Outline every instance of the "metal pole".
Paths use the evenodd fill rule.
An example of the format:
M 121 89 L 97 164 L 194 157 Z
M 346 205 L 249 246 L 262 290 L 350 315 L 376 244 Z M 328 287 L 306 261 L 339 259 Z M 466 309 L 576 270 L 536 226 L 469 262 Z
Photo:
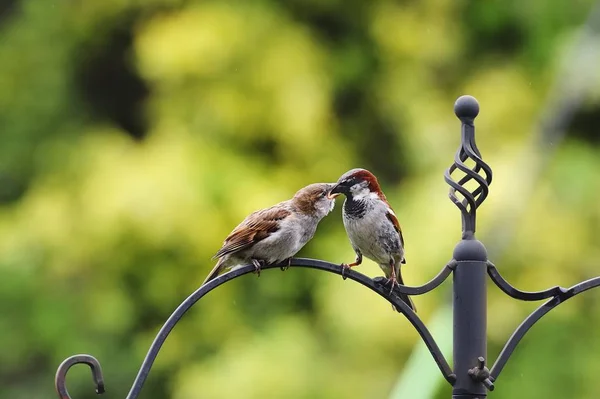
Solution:
M 493 384 L 489 377 L 489 371 L 485 365 L 485 358 L 487 354 L 486 316 L 487 300 L 486 282 L 487 278 L 487 252 L 483 244 L 475 239 L 476 223 L 476 210 L 487 197 L 492 177 L 490 168 L 482 159 L 475 142 L 474 118 L 479 114 L 479 106 L 477 100 L 470 96 L 462 96 L 455 103 L 455 113 L 462 123 L 461 134 L 461 144 L 455 157 L 455 161 L 445 174 L 447 183 L 451 186 L 449 197 L 461 211 L 462 221 L 462 239 L 455 248 L 453 257 L 456 262 L 453 278 L 453 361 L 456 380 L 453 386 L 453 399 L 482 399 L 487 397 L 487 390 L 493 390 Z M 457 181 L 453 180 L 451 174 L 455 171 L 460 171 L 464 176 Z M 472 180 L 479 186 L 472 190 L 467 189 L 466 184 Z M 476 164 L 473 168 L 464 163 L 468 158 Z
M 487 354 L 486 323 L 486 300 L 487 254 L 484 245 L 474 238 L 461 240 L 454 250 L 454 258 L 457 262 L 453 278 L 453 365 L 456 381 L 453 387 L 452 399 L 465 399 L 486 398 L 487 389 L 483 382 L 474 377 L 480 365 L 483 372 L 485 366 L 480 364 L 479 358 L 485 358 Z

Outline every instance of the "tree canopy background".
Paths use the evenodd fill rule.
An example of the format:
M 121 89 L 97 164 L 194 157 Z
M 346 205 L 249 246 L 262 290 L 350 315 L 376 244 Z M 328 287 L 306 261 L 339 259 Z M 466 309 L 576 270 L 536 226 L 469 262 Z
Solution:
M 5 0 L 0 4 L 0 365 L 0 398 L 51 399 L 55 369 L 67 355 L 91 353 L 103 364 L 108 398 L 124 398 L 156 333 L 173 309 L 202 282 L 223 239 L 246 214 L 292 196 L 299 187 L 318 181 L 334 181 L 350 167 L 366 167 L 378 176 L 401 222 L 407 246 L 406 284 L 417 285 L 429 280 L 448 260 L 460 235 L 460 213 L 448 199 L 442 173 L 451 163 L 459 141 L 460 126 L 451 107 L 460 94 L 475 95 L 482 108 L 476 121 L 478 146 L 495 173 L 490 195 L 478 214 L 478 236 L 491 250 L 491 259 L 511 282 L 526 291 L 571 284 L 600 274 L 600 80 L 597 72 L 579 76 L 578 86 L 587 89 L 560 137 L 542 134 L 553 127 L 541 124 L 564 63 L 598 70 L 596 60 L 568 56 L 590 11 L 592 1 L 308 0 L 273 1 L 127 0 L 81 1 Z M 420 338 L 408 322 L 374 294 L 336 276 L 292 268 L 239 278 L 202 299 L 173 331 L 159 355 L 141 396 L 149 399 L 242 398 L 388 398 Z M 598 398 L 600 365 L 600 293 L 590 292 L 553 311 L 522 340 L 490 398 Z M 511 300 L 489 285 L 489 361 L 493 361 L 509 335 L 536 305 Z M 343 263 L 354 257 L 342 227 L 339 201 L 335 211 L 322 222 L 315 237 L 298 255 Z M 414 300 L 424 321 L 450 301 L 450 284 Z M 74 399 L 95 398 L 87 370 L 82 366 L 69 373 L 68 386 Z M 422 373 L 412 384 L 435 387 L 435 398 L 449 398 L 450 389 L 436 373 Z M 382 274 L 374 263 L 366 260 L 357 270 L 373 277 Z M 583 51 L 592 54 L 599 41 L 591 41 Z

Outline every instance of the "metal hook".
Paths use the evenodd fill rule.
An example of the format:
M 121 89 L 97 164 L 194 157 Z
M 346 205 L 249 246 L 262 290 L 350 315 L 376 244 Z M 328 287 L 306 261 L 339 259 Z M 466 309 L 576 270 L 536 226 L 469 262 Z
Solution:
M 55 388 L 59 398 L 62 399 L 72 399 L 66 388 L 66 375 L 71 367 L 77 364 L 86 364 L 91 368 L 92 376 L 96 386 L 96 394 L 103 394 L 105 391 L 103 376 L 100 364 L 97 359 L 92 356 L 83 354 L 78 355 L 74 355 L 68 358 L 61 363 L 57 371 L 55 378 Z

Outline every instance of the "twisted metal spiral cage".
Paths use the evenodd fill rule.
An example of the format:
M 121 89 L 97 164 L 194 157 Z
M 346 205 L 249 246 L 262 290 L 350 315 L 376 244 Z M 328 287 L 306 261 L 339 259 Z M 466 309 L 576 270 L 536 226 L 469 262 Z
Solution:
M 475 140 L 474 118 L 479 114 L 479 104 L 473 96 L 461 96 L 456 102 L 454 108 L 456 116 L 462 121 L 461 144 L 455 155 L 454 162 L 446 171 L 444 177 L 446 182 L 450 185 L 449 197 L 462 213 L 462 222 L 463 238 L 471 237 L 476 231 L 476 211 L 489 194 L 489 186 L 492 181 L 492 171 L 488 164 L 483 161 Z M 458 181 L 452 178 L 452 173 L 457 170 L 461 171 L 463 175 Z M 466 187 L 470 181 L 474 181 L 478 186 L 471 190 Z M 474 161 L 474 166 L 470 167 L 464 162 L 468 160 Z M 458 197 L 457 192 L 461 195 L 462 199 Z

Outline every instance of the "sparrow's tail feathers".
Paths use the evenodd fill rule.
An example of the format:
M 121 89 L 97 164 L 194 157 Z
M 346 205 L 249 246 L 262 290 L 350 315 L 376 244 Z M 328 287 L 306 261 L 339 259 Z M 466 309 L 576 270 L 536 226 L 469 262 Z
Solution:
M 220 257 L 218 261 L 215 266 L 208 275 L 202 284 L 203 285 L 204 285 L 215 278 L 216 278 L 223 268 L 223 266 L 226 260 L 226 257 Z

